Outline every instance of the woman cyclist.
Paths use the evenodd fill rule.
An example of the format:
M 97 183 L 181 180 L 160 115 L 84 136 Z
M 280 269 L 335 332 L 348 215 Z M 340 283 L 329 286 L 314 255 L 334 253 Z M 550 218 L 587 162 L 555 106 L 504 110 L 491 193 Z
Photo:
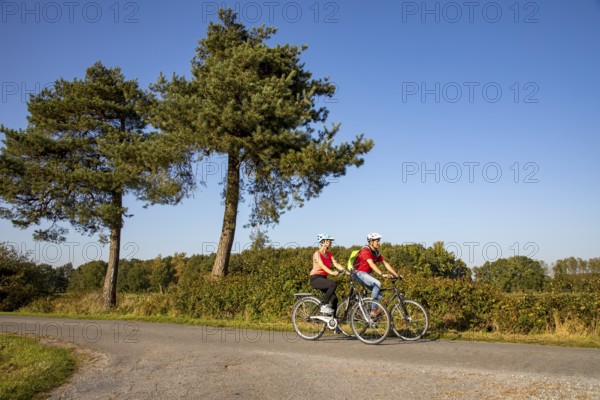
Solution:
M 335 316 L 335 311 L 337 307 L 338 300 L 335 293 L 337 282 L 327 279 L 328 275 L 338 276 L 338 271 L 332 269 L 332 265 L 339 270 L 344 270 L 344 267 L 337 262 L 329 250 L 334 239 L 333 237 L 326 233 L 322 233 L 317 235 L 318 242 L 320 243 L 320 248 L 313 255 L 312 259 L 313 263 L 313 267 L 310 273 L 310 285 L 314 288 L 320 290 L 324 293 L 320 311 L 321 313 Z M 331 301 L 332 305 L 328 305 Z

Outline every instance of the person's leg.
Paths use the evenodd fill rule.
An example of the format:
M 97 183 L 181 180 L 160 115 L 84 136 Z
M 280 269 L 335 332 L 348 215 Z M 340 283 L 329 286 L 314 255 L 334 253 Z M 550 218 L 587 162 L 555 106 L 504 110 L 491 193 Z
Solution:
M 381 285 L 380 281 L 375 278 L 371 275 L 365 272 L 361 271 L 357 273 L 357 276 L 362 283 L 368 288 L 372 291 L 372 297 L 379 301 L 382 297 L 381 290 L 380 292 Z M 375 306 L 372 307 L 375 308 Z
M 311 286 L 324 292 L 323 301 L 321 301 L 325 304 L 329 304 L 333 296 L 335 303 L 333 307 L 335 311 L 337 304 L 337 297 L 335 297 L 335 292 L 337 285 L 337 281 L 328 280 L 325 276 L 313 275 L 310 278 L 310 282 Z
M 332 309 L 337 310 L 338 303 L 338 299 L 335 293 L 336 292 L 334 292 L 331 298 Z M 335 314 L 334 312 L 334 316 L 335 318 Z M 336 284 L 337 286 L 337 281 Z

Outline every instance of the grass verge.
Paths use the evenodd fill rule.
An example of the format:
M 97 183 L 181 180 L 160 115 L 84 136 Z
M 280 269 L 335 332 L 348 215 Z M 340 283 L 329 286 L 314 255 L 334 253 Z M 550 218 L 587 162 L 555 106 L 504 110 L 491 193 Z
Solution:
M 583 348 L 600 348 L 600 337 L 588 335 L 575 335 L 577 334 L 565 335 L 546 333 L 530 334 L 526 335 L 522 334 L 511 334 L 495 332 L 470 331 L 462 332 L 456 332 L 448 331 L 439 335 L 439 339 L 446 340 L 475 341 L 480 342 L 511 343 L 553 346 Z
M 61 385 L 67 381 L 77 369 L 77 361 L 68 349 L 58 348 L 42 344 L 33 339 L 14 335 L 0 335 L 0 400 L 9 399 L 13 400 L 42 398 L 42 395 L 52 389 Z

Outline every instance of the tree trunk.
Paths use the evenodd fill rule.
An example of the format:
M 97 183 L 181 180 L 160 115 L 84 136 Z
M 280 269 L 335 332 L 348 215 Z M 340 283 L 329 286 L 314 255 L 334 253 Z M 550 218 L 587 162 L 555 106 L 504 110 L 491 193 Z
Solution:
M 229 153 L 228 160 L 227 182 L 225 189 L 225 208 L 221 234 L 216 257 L 211 274 L 216 277 L 223 277 L 227 275 L 231 251 L 233 245 L 235 232 L 240 188 L 240 164 L 239 155 L 237 150 Z
M 112 228 L 111 226 L 110 239 L 110 247 L 107 270 L 104 282 L 103 291 L 103 301 L 104 309 L 108 311 L 116 306 L 117 279 L 120 253 L 121 231 L 122 223 L 120 215 L 118 221 Z M 122 206 L 122 193 L 116 193 L 113 197 L 113 205 L 120 209 Z

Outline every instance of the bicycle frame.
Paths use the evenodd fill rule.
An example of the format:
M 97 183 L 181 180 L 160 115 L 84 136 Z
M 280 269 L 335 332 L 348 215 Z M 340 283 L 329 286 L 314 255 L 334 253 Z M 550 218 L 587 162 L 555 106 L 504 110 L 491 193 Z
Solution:
M 319 320 L 326 323 L 328 328 L 333 330 L 333 329 L 337 328 L 338 324 L 337 319 L 332 316 L 319 315 L 320 313 L 320 306 L 316 304 L 310 311 L 310 319 L 314 319 Z M 296 301 L 306 297 L 312 297 L 316 299 L 320 300 L 319 297 L 312 293 L 295 293 L 294 296 Z
M 404 300 L 405 300 L 403 292 L 398 289 L 397 284 L 398 279 L 393 279 L 392 282 L 392 287 L 390 288 L 381 288 L 381 291 L 392 291 L 394 292 L 391 297 L 384 302 L 382 302 L 387 309 L 389 310 L 391 305 L 394 303 L 394 299 L 397 299 L 400 304 L 402 305 L 403 311 L 406 315 L 406 310 L 404 304 Z
M 354 275 L 354 272 L 344 271 L 349 276 L 350 282 L 350 288 L 347 296 L 343 296 L 340 302 L 341 305 L 346 299 L 349 299 L 349 304 L 346 310 L 347 313 L 352 309 L 353 305 L 358 302 L 360 310 L 363 316 L 370 324 L 374 322 L 370 316 L 370 311 L 366 310 L 364 306 L 363 300 L 369 297 L 365 297 L 367 290 L 363 284 L 359 281 L 358 281 Z M 355 280 L 362 288 L 360 291 L 355 286 Z M 341 316 L 337 315 L 338 319 Z

